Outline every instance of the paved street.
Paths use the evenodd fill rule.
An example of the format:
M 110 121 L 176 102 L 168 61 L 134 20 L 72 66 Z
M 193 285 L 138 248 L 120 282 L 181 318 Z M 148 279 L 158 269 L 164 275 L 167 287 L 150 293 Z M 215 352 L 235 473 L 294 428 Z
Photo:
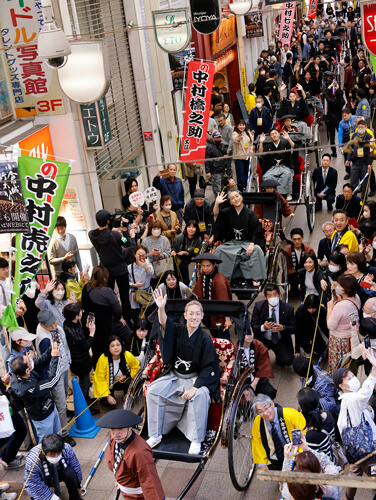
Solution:
M 186 497 L 190 500 L 239 500 L 279 499 L 278 485 L 271 483 L 260 483 L 255 476 L 248 490 L 244 493 L 237 492 L 232 485 L 228 471 L 227 458 L 227 451 L 218 446 L 215 454 Z M 175 499 L 184 487 L 193 471 L 195 464 L 188 464 L 162 460 L 157 462 L 157 466 L 165 491 L 167 499 Z M 283 406 L 296 406 L 295 396 L 300 387 L 299 381 L 290 368 L 281 369 L 275 364 L 274 355 L 270 354 L 275 377 L 272 383 L 278 390 L 276 401 Z M 103 428 L 93 440 L 77 439 L 77 445 L 74 449 L 82 466 L 84 481 L 88 475 L 107 439 L 108 431 Z M 86 498 L 90 500 L 113 500 L 115 492 L 113 475 L 108 470 L 106 464 L 102 462 L 89 486 Z M 290 228 L 298 226 L 302 227 L 305 233 L 305 242 L 317 250 L 318 242 L 322 237 L 321 224 L 331 218 L 325 209 L 317 214 L 315 231 L 311 236 L 307 228 L 305 206 L 299 206 L 296 211 L 296 217 L 289 226 L 288 237 Z M 13 487 L 12 491 L 20 492 L 22 487 L 23 469 L 8 472 L 0 471 L 0 480 L 11 482 Z M 337 192 L 341 192 L 343 181 L 343 157 L 332 160 L 332 165 L 339 170 L 339 181 Z M 363 490 L 359 490 L 356 499 L 368 500 L 372 498 L 371 493 Z M 61 495 L 63 500 L 68 499 L 66 492 Z M 311 168 L 315 167 L 313 154 Z M 27 494 L 23 494 L 22 499 L 28 498 Z M 328 148 L 324 148 L 324 152 L 330 152 Z

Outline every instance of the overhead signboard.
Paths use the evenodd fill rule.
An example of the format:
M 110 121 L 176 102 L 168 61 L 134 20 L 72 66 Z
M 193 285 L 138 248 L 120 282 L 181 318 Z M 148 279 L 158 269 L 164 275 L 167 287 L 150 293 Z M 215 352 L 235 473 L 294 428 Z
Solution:
M 361 3 L 362 21 L 363 40 L 368 50 L 371 54 L 376 55 L 376 4 L 371 4 Z
M 104 147 L 111 142 L 112 138 L 107 108 L 106 99 L 103 98 L 95 102 L 87 105 L 80 105 L 82 127 L 86 149 L 99 149 Z
M 164 51 L 170 53 L 177 53 L 185 49 L 190 42 L 191 38 L 191 33 L 190 24 L 188 21 L 187 9 L 176 9 L 172 10 L 154 11 L 153 14 L 155 35 L 158 46 Z
M 217 30 L 221 23 L 221 13 L 220 4 L 219 0 L 190 0 L 190 4 L 192 23 L 195 30 L 200 33 L 205 34 L 210 34 Z

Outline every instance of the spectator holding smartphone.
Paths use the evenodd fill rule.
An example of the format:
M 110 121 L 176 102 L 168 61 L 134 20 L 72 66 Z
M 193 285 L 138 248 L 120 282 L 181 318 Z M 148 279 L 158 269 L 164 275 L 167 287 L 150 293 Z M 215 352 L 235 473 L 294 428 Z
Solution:
M 52 276 L 54 279 L 58 277 L 62 271 L 62 262 L 66 260 L 74 260 L 80 272 L 83 268 L 82 266 L 80 254 L 75 236 L 66 232 L 67 223 L 65 217 L 59 216 L 56 221 L 54 233 L 51 241 L 48 247 L 47 257 L 51 268 Z

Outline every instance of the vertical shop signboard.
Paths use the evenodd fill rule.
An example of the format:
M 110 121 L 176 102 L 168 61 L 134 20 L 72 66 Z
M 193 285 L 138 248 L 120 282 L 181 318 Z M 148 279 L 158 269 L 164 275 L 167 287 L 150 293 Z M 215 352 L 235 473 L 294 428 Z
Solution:
M 195 60 L 189 62 L 187 81 L 187 87 L 185 99 L 185 109 L 184 116 L 183 133 L 181 145 L 180 160 L 186 162 L 193 162 L 204 163 L 203 158 L 205 157 L 206 141 L 209 117 L 212 89 L 215 67 L 214 63 L 203 62 Z
M 280 24 L 279 36 L 279 40 L 284 44 L 290 44 L 294 19 L 295 16 L 296 2 L 287 2 L 283 5 Z
M 179 53 L 187 47 L 191 39 L 191 31 L 190 24 L 188 20 L 188 16 L 187 9 L 177 9 L 173 10 L 153 11 L 154 28 L 157 44 L 164 51 L 170 53 Z
M 26 208 L 16 161 L 2 161 L 0 164 L 0 203 L 1 207 L 0 214 L 0 233 L 8 233 L 29 232 L 29 222 Z
M 22 189 L 25 200 L 30 226 L 30 231 L 26 233 L 18 233 L 16 237 L 15 270 L 14 288 L 15 292 L 12 296 L 12 304 L 15 305 L 15 301 L 24 294 L 28 286 L 36 274 L 45 256 L 56 222 L 70 171 L 70 164 L 53 161 L 46 161 L 42 159 L 24 156 L 18 158 L 18 166 Z
M 99 149 L 103 148 L 111 142 L 112 138 L 106 101 L 107 99 L 103 98 L 95 102 L 87 105 L 80 105 L 81 115 L 80 113 L 83 135 L 86 149 Z
M 38 35 L 43 25 L 43 15 L 40 0 L 5 0 L 1 1 L 0 18 L 2 45 L 5 51 L 5 59 L 9 77 L 11 91 L 17 116 L 25 116 L 22 110 L 32 115 L 52 115 L 65 113 L 61 90 L 57 78 L 57 72 L 45 64 L 38 56 L 37 45 Z

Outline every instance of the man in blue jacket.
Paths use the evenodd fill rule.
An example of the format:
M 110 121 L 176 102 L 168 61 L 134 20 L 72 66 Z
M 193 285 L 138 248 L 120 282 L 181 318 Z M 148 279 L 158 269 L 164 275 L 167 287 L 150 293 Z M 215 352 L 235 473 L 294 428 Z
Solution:
M 264 98 L 261 96 L 256 96 L 256 107 L 252 109 L 249 118 L 249 123 L 250 131 L 254 131 L 254 138 L 256 138 L 263 133 L 267 134 L 272 126 L 272 116 L 270 110 L 264 104 Z
M 161 196 L 168 195 L 172 198 L 172 209 L 177 215 L 181 225 L 183 221 L 184 193 L 184 188 L 181 180 L 177 175 L 177 166 L 171 162 L 167 167 L 169 174 L 169 178 L 161 178 L 161 172 L 159 171 L 153 180 L 153 186 L 157 189 L 161 191 Z
M 338 138 L 339 148 L 341 153 L 345 153 L 349 152 L 347 150 L 343 151 L 343 144 L 346 144 L 350 139 L 352 135 L 356 129 L 356 121 L 355 123 L 356 116 L 352 115 L 350 109 L 346 108 L 342 112 L 342 119 L 339 124 L 338 131 Z M 350 178 L 350 167 L 346 166 L 346 174 L 344 178 L 346 180 Z M 343 158 L 346 164 L 346 153 Z

